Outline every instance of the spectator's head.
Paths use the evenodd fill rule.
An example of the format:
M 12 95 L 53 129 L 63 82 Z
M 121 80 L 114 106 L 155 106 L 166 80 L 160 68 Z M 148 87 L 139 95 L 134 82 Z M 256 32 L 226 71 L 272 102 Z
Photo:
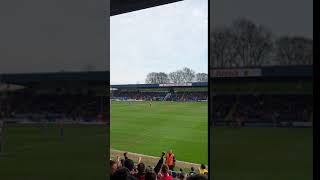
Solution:
M 157 174 L 151 169 L 147 169 L 145 175 L 145 180 L 157 180 Z
M 162 152 L 162 158 L 165 154 L 165 152 Z
M 168 166 L 165 164 L 163 164 L 161 169 L 161 173 L 164 174 L 168 174 L 169 170 Z
M 172 154 L 172 149 L 171 149 L 167 152 L 170 154 Z
M 130 173 L 128 169 L 126 168 L 120 168 L 114 172 L 115 173 L 111 175 L 111 180 L 128 180 L 128 178 L 130 175 Z
M 110 160 L 110 162 L 111 174 L 113 174 L 117 169 L 117 165 L 116 161 Z
M 189 176 L 187 179 L 188 180 L 208 180 L 208 177 L 205 175 L 196 174 L 196 175 Z
M 191 172 L 194 172 L 195 171 L 194 167 L 191 167 Z
M 129 159 L 126 159 L 124 162 L 124 167 L 128 168 L 131 172 L 134 168 L 134 164 L 133 160 Z
M 199 169 L 199 174 L 207 174 L 208 172 L 208 170 L 207 170 L 205 165 L 203 164 L 202 163 Z
M 127 154 L 127 152 L 124 152 L 123 155 L 125 159 L 128 159 Z
M 138 173 L 144 173 L 145 171 L 145 167 L 144 163 L 139 163 L 137 167 Z
M 172 173 L 170 174 L 169 172 L 169 176 L 170 175 L 174 178 L 178 177 L 177 176 L 177 173 L 174 171 L 168 171 Z
M 183 172 L 181 173 L 180 173 L 178 178 L 181 180 L 185 180 L 187 175 L 185 175 L 187 174 Z

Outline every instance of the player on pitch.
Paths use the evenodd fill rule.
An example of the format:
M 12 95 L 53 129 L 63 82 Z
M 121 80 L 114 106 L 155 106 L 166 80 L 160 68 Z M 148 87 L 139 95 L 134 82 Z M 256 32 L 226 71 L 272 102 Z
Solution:
M 60 134 L 60 138 L 62 142 L 64 138 L 64 127 L 63 120 L 60 120 L 59 122 Z

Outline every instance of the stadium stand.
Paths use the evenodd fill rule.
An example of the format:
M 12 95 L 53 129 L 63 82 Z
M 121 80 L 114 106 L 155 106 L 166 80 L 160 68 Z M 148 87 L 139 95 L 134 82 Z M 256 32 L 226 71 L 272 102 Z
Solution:
M 5 89 L 2 90 L 1 95 L 0 109 L 7 122 L 40 122 L 42 121 L 55 122 L 59 120 L 70 121 L 87 122 L 108 121 L 107 114 L 108 105 L 107 96 L 105 92 L 105 84 L 107 77 L 107 72 L 63 72 L 59 73 L 41 73 L 19 74 L 5 74 L 1 75 L 1 80 L 3 84 L 16 84 L 24 87 L 13 91 L 6 92 Z
M 207 92 L 178 92 L 174 93 L 160 92 L 142 92 L 138 91 L 134 92 L 126 92 L 118 91 L 113 93 L 113 98 L 117 99 L 128 100 L 128 99 L 141 100 L 145 101 L 146 100 L 154 100 L 173 101 L 203 101 L 207 100 Z
M 308 126 L 312 126 L 313 112 L 312 70 L 312 66 L 294 66 L 290 67 L 269 67 L 249 69 L 240 69 L 214 70 L 211 72 L 213 76 L 211 79 L 215 93 L 211 97 L 212 108 L 211 109 L 211 119 L 210 121 L 212 125 L 225 125 L 237 123 L 241 125 L 249 126 L 253 125 L 258 126 Z
M 233 118 L 242 118 L 244 122 L 273 122 L 273 120 L 280 122 L 307 122 L 311 119 L 313 103 L 313 99 L 311 95 L 248 95 L 240 95 L 236 96 L 228 95 L 222 95 L 215 98 L 215 102 L 213 105 L 213 111 L 212 122 L 227 121 L 228 114 L 231 113 Z
M 127 100 L 144 101 L 148 100 L 161 101 L 207 101 L 208 99 L 207 83 L 188 83 L 186 84 L 143 84 L 113 85 L 111 87 L 112 91 L 111 92 L 111 98 L 114 100 Z

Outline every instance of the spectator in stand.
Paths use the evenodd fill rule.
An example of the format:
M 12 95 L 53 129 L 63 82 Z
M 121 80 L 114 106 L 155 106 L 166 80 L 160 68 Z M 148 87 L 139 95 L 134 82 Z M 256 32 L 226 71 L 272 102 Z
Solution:
M 123 153 L 124 159 L 121 159 L 120 161 L 122 166 L 124 166 L 125 159 L 126 161 L 128 159 L 127 154 L 127 152 L 125 152 Z
M 208 177 L 206 175 L 202 175 L 198 174 L 197 175 L 193 175 L 188 177 L 187 180 L 208 180 Z
M 133 160 L 129 159 L 125 159 L 127 160 L 124 160 L 124 167 L 125 167 L 129 170 L 131 175 L 135 175 L 134 163 Z
M 169 167 L 165 164 L 163 164 L 161 169 L 160 180 L 172 180 L 172 176 L 170 175 L 169 174 Z
M 128 159 L 127 152 L 123 153 L 124 157 L 125 160 Z
M 208 170 L 207 170 L 205 165 L 204 164 L 201 164 L 200 168 L 199 166 L 199 174 L 208 174 Z
M 194 167 L 191 167 L 190 171 L 191 170 L 189 173 L 189 176 L 197 174 L 196 173 Z
M 111 176 L 111 180 L 137 180 L 137 178 L 136 178 L 130 174 L 130 172 L 127 168 L 123 167 L 121 168 L 120 168 Z
M 156 166 L 154 169 L 155 173 L 158 174 L 159 173 L 161 168 L 164 161 L 165 152 L 162 152 L 161 157 Z
M 166 155 L 166 163 L 165 161 L 166 165 L 170 168 L 168 169 L 172 171 L 174 170 L 176 159 L 175 161 L 175 156 L 172 151 L 173 150 L 169 150 Z
M 113 175 L 116 171 L 118 167 L 117 162 L 112 160 L 110 160 L 110 166 L 111 170 L 110 174 Z
M 127 153 L 124 153 L 125 159 L 122 165 L 119 162 L 121 157 L 117 156 L 117 161 L 110 160 L 110 169 L 111 180 L 133 179 L 140 180 L 187 180 L 187 177 L 191 177 L 194 178 L 207 179 L 208 171 L 205 165 L 203 163 L 199 169 L 199 173 L 196 173 L 194 168 L 192 166 L 189 174 L 183 172 L 181 167 L 179 172 L 169 170 L 168 166 L 165 162 L 164 157 L 169 154 L 173 155 L 171 149 L 168 153 L 162 152 L 161 156 L 158 162 L 154 168 L 150 166 L 146 167 L 145 163 L 141 163 L 141 157 L 138 158 L 138 163 L 137 167 L 132 160 L 128 158 Z M 197 176 L 201 174 L 204 176 Z
M 157 174 L 151 169 L 147 169 L 146 171 L 144 180 L 157 180 Z
M 138 171 L 136 175 L 135 173 L 135 177 L 139 180 L 145 180 L 145 167 L 144 163 L 139 163 L 137 167 L 137 171 Z
M 171 175 L 173 179 L 174 180 L 178 180 L 178 176 L 177 178 L 178 175 L 177 172 L 173 171 L 170 171 L 169 169 L 169 175 Z
M 187 174 L 183 172 L 179 173 L 178 179 L 181 180 L 185 180 L 187 176 Z

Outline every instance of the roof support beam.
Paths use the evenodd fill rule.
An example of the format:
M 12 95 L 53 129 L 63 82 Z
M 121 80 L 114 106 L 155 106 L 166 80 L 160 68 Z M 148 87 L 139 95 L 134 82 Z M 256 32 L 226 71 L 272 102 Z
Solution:
M 110 5 L 111 9 L 110 10 L 110 15 L 112 16 L 127 13 L 140 10 L 158 6 L 176 2 L 181 1 L 183 0 L 111 0 Z

